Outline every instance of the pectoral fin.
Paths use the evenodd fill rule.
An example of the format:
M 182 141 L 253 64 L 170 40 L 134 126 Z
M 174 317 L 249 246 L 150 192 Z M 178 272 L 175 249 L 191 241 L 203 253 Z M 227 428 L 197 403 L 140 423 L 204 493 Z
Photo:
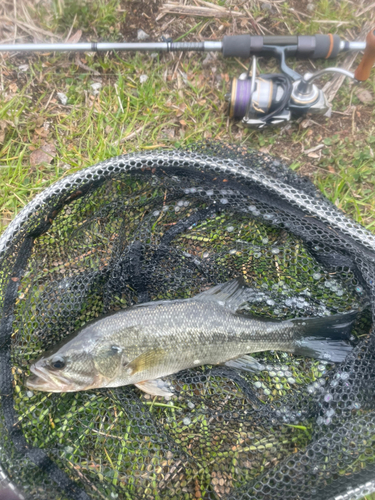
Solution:
M 135 358 L 126 365 L 126 369 L 131 376 L 144 371 L 160 366 L 163 362 L 166 355 L 166 351 L 162 349 L 152 349 L 144 352 Z
M 169 386 L 166 382 L 161 379 L 154 379 L 156 380 L 143 381 L 134 385 L 144 392 L 153 396 L 160 396 L 164 397 L 169 398 L 174 395 Z

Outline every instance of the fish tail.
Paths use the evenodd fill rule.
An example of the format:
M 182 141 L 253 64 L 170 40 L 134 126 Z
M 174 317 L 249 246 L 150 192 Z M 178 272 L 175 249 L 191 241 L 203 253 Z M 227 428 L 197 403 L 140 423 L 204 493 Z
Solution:
M 294 353 L 298 355 L 311 357 L 325 361 L 338 362 L 342 362 L 353 348 L 349 341 L 350 336 L 353 325 L 356 318 L 356 312 L 342 314 L 325 317 L 310 318 L 302 319 L 301 318 L 292 320 L 292 323 L 298 328 L 298 332 L 295 337 L 296 339 L 294 349 Z

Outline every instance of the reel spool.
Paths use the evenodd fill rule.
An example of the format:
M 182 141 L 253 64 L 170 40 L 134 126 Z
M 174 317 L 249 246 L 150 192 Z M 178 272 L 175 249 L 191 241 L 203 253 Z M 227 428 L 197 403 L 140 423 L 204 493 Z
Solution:
M 230 93 L 225 96 L 229 104 L 229 117 L 241 120 L 247 127 L 263 128 L 268 125 L 275 125 L 291 119 L 291 112 L 287 108 L 290 98 L 292 90 L 292 84 L 290 78 L 282 74 L 263 74 L 257 78 L 256 73 L 256 57 L 254 56 L 252 62 L 252 70 L 250 78 L 250 66 L 248 72 L 241 74 L 239 78 L 232 78 Z

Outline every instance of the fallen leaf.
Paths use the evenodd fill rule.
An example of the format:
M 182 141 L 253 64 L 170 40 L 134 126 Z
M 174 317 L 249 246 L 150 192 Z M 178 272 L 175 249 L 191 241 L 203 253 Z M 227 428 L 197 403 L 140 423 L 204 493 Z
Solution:
M 258 150 L 261 152 L 267 154 L 269 153 L 272 147 L 272 144 L 270 144 L 270 145 L 262 147 Z
M 151 37 L 150 36 L 150 35 L 145 32 L 144 30 L 140 29 L 138 29 L 137 33 L 137 37 L 138 41 L 143 41 Z
M 175 136 L 175 130 L 172 128 L 166 128 L 162 130 L 163 136 L 166 138 L 173 139 Z
M 36 128 L 35 130 L 36 134 L 40 136 L 41 137 L 42 137 L 46 138 L 48 135 L 48 130 L 47 130 L 43 127 L 39 128 Z
M 67 43 L 76 43 L 80 40 L 82 35 L 82 31 L 81 30 L 77 30 L 77 32 L 70 37 L 66 42 Z
M 56 155 L 56 149 L 54 144 L 49 143 L 45 143 L 41 148 L 36 150 L 31 153 L 30 158 L 30 164 L 33 166 L 37 166 L 46 163 L 50 164 Z
M 186 124 L 187 124 L 185 120 L 180 120 L 179 122 L 182 126 L 186 126 Z
M 365 104 L 369 103 L 373 101 L 373 96 L 370 91 L 369 91 L 366 89 L 361 89 L 356 92 L 356 95 L 361 102 Z
M 311 158 L 315 158 L 316 159 L 321 157 L 321 153 L 319 150 L 319 153 L 312 152 L 307 155 L 307 156 Z
M 186 104 L 183 103 L 179 106 L 181 107 L 176 108 L 176 116 L 179 117 L 183 115 L 186 108 Z
M 300 128 L 305 129 L 310 126 L 312 125 L 312 121 L 309 119 L 304 119 L 300 124 Z
M 58 92 L 57 95 L 58 98 L 61 103 L 61 104 L 66 105 L 68 101 L 68 97 L 66 96 L 67 95 L 61 92 Z
M 11 83 L 9 86 L 10 90 L 14 93 L 16 93 L 18 89 L 18 87 L 16 83 Z
M 4 121 L 0 121 L 0 143 L 3 143 L 5 139 L 5 134 L 7 126 L 6 122 Z
M 25 72 L 29 69 L 29 65 L 27 64 L 23 64 L 18 67 L 18 68 L 20 72 Z

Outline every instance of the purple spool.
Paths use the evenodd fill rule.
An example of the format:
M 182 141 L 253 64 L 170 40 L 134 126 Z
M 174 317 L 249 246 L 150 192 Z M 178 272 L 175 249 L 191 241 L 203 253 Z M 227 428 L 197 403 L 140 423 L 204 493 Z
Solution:
M 230 116 L 239 119 L 241 119 L 245 116 L 247 107 L 250 99 L 251 93 L 251 79 L 240 80 L 235 78 L 232 83 L 231 100 L 231 109 Z

